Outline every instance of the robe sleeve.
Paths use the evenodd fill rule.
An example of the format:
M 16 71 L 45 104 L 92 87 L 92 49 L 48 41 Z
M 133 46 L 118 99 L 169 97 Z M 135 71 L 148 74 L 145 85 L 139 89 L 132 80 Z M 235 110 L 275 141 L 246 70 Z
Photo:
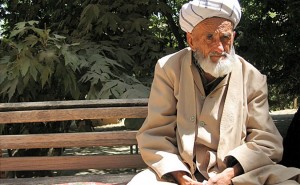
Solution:
M 176 111 L 177 100 L 174 94 L 174 72 L 170 71 L 166 73 L 164 65 L 158 62 L 155 68 L 155 73 L 148 104 L 148 115 L 143 125 L 137 135 L 138 143 L 142 157 L 146 164 L 157 173 L 160 178 L 167 173 L 175 171 L 185 171 L 190 174 L 187 166 L 184 162 L 183 163 L 178 151 L 176 135 L 176 121 L 177 109 Z
M 248 74 L 247 91 L 247 98 L 248 116 L 246 124 L 246 133 L 244 141 L 242 145 L 236 148 L 229 152 L 228 156 L 232 156 L 240 163 L 243 168 L 245 173 L 249 171 L 253 170 L 266 165 L 273 164 L 280 161 L 282 157 L 283 149 L 282 142 L 282 138 L 275 125 L 269 113 L 268 96 L 266 77 L 257 71 L 253 71 Z

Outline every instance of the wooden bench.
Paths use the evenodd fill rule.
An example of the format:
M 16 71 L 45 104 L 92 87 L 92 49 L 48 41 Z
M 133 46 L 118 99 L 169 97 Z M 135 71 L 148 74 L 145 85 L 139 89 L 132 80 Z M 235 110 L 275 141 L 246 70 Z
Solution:
M 121 130 L 123 131 L 95 132 L 67 133 L 35 134 L 13 135 L 0 135 L 0 172 L 15 171 L 48 170 L 63 170 L 86 169 L 98 169 L 145 168 L 146 166 L 142 160 L 140 155 L 132 150 L 130 154 L 103 155 L 81 156 L 52 156 L 10 157 L 2 156 L 2 152 L 8 149 L 23 149 L 46 148 L 85 147 L 99 147 L 124 146 L 137 147 L 136 136 L 136 131 Z M 73 120 L 80 120 L 120 118 L 145 118 L 147 114 L 147 99 L 129 99 L 125 100 L 94 100 L 62 101 L 40 102 L 16 103 L 0 103 L 0 124 L 6 124 L 11 123 L 22 124 L 40 122 L 51 122 Z M 134 170 L 132 173 L 126 174 L 83 175 L 73 176 L 42 177 L 38 178 L 22 178 L 0 179 L 0 184 L 22 185 L 53 184 L 72 182 L 100 182 L 116 184 L 125 184 L 135 175 Z M 278 122 L 277 126 L 283 134 L 288 126 L 284 123 L 284 128 L 279 127 L 282 123 Z
M 98 169 L 145 168 L 146 166 L 141 158 L 140 154 L 132 152 L 128 154 L 102 155 L 76 156 L 41 156 L 19 157 L 6 157 L 1 155 L 8 149 L 24 149 L 47 148 L 84 147 L 91 147 L 124 146 L 137 147 L 137 142 L 135 137 L 137 131 L 122 130 L 120 131 L 96 132 L 64 133 L 34 134 L 12 135 L 0 135 L 0 163 L 0 172 L 15 171 L 58 170 L 91 169 Z M 121 99 L 116 100 L 87 100 L 65 101 L 38 102 L 18 103 L 0 103 L 0 124 L 19 123 L 54 122 L 72 120 L 91 120 L 117 118 L 145 118 L 147 115 L 147 99 Z M 10 184 L 14 185 L 19 184 L 52 184 L 76 182 L 99 182 L 115 184 L 125 184 L 132 178 L 135 173 L 126 174 L 83 175 L 77 176 L 42 177 L 36 178 L 0 178 L 0 184 Z

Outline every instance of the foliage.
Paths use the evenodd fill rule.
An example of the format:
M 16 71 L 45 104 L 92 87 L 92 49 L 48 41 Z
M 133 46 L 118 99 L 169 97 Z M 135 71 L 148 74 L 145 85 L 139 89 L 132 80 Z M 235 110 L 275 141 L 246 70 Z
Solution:
M 188 0 L 75 0 L 71 1 L 67 0 L 33 0 L 29 1 L 13 0 L 0 0 L 1 31 L 0 56 L 0 88 L 1 102 L 7 102 L 82 99 L 123 98 L 135 98 L 148 96 L 153 75 L 154 65 L 159 57 L 186 47 L 185 35 L 178 25 L 178 15 L 180 7 Z M 299 0 L 280 0 L 276 1 L 266 0 L 240 0 L 243 10 L 242 20 L 237 28 L 238 37 L 235 42 L 237 53 L 254 65 L 263 73 L 268 76 L 270 102 L 272 109 L 285 108 L 289 107 L 293 98 L 299 97 L 300 91 L 299 35 Z M 35 123 L 31 124 L 6 125 L 4 132 L 8 134 L 16 134 L 22 132 L 35 133 L 58 132 L 67 132 L 69 123 Z M 46 151 L 40 151 L 41 156 Z M 24 153 L 19 155 L 28 155 Z
M 73 46 L 78 44 L 65 44 L 65 37 L 55 34 L 51 35 L 49 29 L 40 29 L 35 27 L 36 21 L 29 21 L 27 22 L 19 22 L 11 33 L 8 39 L 4 40 L 5 47 L 3 53 L 5 52 L 7 55 L 2 57 L 0 63 L 1 68 L 0 75 L 0 87 L 2 96 L 8 95 L 8 99 L 11 99 L 14 95 L 14 100 L 28 101 L 29 100 L 40 100 L 41 91 L 47 92 L 47 94 L 43 94 L 45 99 L 51 99 L 62 94 L 71 94 L 73 98 L 78 98 L 79 94 L 79 90 L 77 86 L 76 77 L 76 73 L 84 64 L 74 55 L 70 49 Z M 64 93 L 58 92 L 60 91 L 64 91 Z
M 100 0 L 69 1 L 65 0 L 54 1 L 44 0 L 24 1 L 12 0 L 14 1 L 1 0 L 0 14 L 4 21 L 3 30 L 3 35 L 7 40 L 2 42 L 2 48 L 0 52 L 1 65 L 8 65 L 1 69 L 1 93 L 3 97 L 8 96 L 1 101 L 8 101 L 9 97 L 13 101 L 35 101 L 45 99 L 117 98 L 122 97 L 144 97 L 148 95 L 154 64 L 158 58 L 166 54 L 185 47 L 184 36 L 178 25 L 178 13 L 181 5 L 187 1 L 179 0 L 144 0 L 140 1 L 132 0 L 126 2 L 119 0 L 114 1 Z M 299 54 L 299 35 L 297 31 L 299 27 L 299 12 L 296 8 L 300 0 L 261 1 L 253 0 L 241 0 L 243 11 L 242 19 L 237 29 L 239 37 L 236 42 L 237 52 L 252 63 L 268 77 L 271 107 L 285 107 L 291 100 L 299 95 L 299 65 L 297 61 Z M 42 65 L 39 60 L 30 61 L 32 57 L 38 60 L 38 56 L 46 56 L 56 62 L 49 62 Z M 53 39 L 65 48 L 67 53 L 63 53 L 54 43 Z M 17 28 L 22 25 L 31 31 L 22 34 L 22 29 Z M 7 81 L 8 74 L 4 69 L 10 70 L 11 75 Z M 64 78 L 60 78 L 59 72 L 67 74 Z M 55 71 L 53 66 L 67 66 L 59 68 Z M 43 98 L 35 96 L 43 93 Z M 72 43 L 81 43 L 74 47 Z M 36 66 L 42 66 L 45 71 L 41 71 L 41 67 Z M 46 49 L 42 44 L 47 44 Z M 27 27 L 31 24 L 33 28 Z
M 56 58 L 62 56 L 57 49 L 53 50 L 49 44 L 42 54 L 38 45 L 28 43 L 28 47 L 36 52 L 33 57 L 52 55 L 50 57 L 59 64 L 77 62 L 70 72 L 62 66 L 58 71 L 65 75 L 61 77 L 50 74 L 56 72 L 53 68 L 54 63 L 49 61 L 47 64 L 52 65 L 52 72 L 50 68 L 39 71 L 42 75 L 36 75 L 43 80 L 38 87 L 39 91 L 43 91 L 48 93 L 42 93 L 44 98 L 48 100 L 57 99 L 69 99 L 120 98 L 147 97 L 149 92 L 149 87 L 150 83 L 149 76 L 151 76 L 153 70 L 146 72 L 145 68 L 150 68 L 160 55 L 157 51 L 161 49 L 159 43 L 147 29 L 149 22 L 145 17 L 148 13 L 140 7 L 147 3 L 143 1 L 127 3 L 126 4 L 122 1 L 102 1 L 101 4 L 91 1 L 79 2 L 62 1 L 54 2 L 50 1 L 22 2 L 11 1 L 13 2 L 5 2 L 6 6 L 2 8 L 9 13 L 1 14 L 9 20 L 5 25 L 6 30 L 5 35 L 8 35 L 9 30 L 13 29 L 12 23 L 17 23 L 26 19 L 36 19 L 39 14 L 38 26 L 48 25 L 54 35 L 58 35 L 60 39 L 64 40 L 67 57 Z M 26 85 L 28 90 L 36 88 L 38 84 L 33 83 L 33 80 L 28 80 L 32 84 L 19 85 L 21 81 L 17 81 L 15 77 L 13 83 L 3 79 L 5 88 L 1 95 L 8 95 L 9 99 L 16 97 L 14 101 L 20 101 L 19 97 Z M 16 41 L 22 43 L 33 40 L 34 42 L 34 37 L 30 35 L 16 38 Z M 3 65 L 7 65 L 9 61 L 13 60 L 13 54 L 2 57 Z M 65 84 L 54 83 L 46 80 L 49 75 L 53 81 L 57 80 L 62 83 L 62 78 Z M 34 96 L 29 99 L 27 94 L 23 95 L 27 97 L 27 101 L 36 101 L 41 99 Z M 16 86 L 21 86 L 20 92 L 16 94 L 17 90 Z M 34 64 L 40 65 L 40 61 L 35 59 Z M 53 89 L 57 92 L 55 93 L 50 93 L 49 89 Z M 50 88 L 44 86 L 47 81 Z M 65 43 L 76 43 L 76 47 L 70 44 Z M 24 7 L 32 11 L 24 11 Z M 31 65 L 30 69 L 34 69 L 35 65 Z M 11 38 L 13 38 L 15 33 L 11 33 Z M 8 45 L 13 41 L 7 41 Z M 79 21 L 74 25 L 75 20 Z M 62 21 L 61 17 L 66 17 Z M 27 22 L 22 22 L 19 24 L 24 24 Z M 53 88 L 53 84 L 58 85 Z M 24 61 L 22 57 L 20 61 Z M 26 70 L 26 66 L 22 69 Z M 6 73 L 4 69 L 2 73 Z
M 299 57 L 299 35 L 297 31 L 299 28 L 299 21 L 300 15 L 296 5 L 299 5 L 299 1 L 289 0 L 272 1 L 266 0 L 262 1 L 250 0 L 242 0 L 241 4 L 243 8 L 243 12 L 242 19 L 237 29 L 239 36 L 237 40 L 237 53 L 246 58 L 249 62 L 253 64 L 264 74 L 268 75 L 269 92 L 270 104 L 272 109 L 277 109 L 290 108 L 294 98 L 299 97 L 300 93 L 300 72 L 299 74 L 300 65 L 297 61 Z

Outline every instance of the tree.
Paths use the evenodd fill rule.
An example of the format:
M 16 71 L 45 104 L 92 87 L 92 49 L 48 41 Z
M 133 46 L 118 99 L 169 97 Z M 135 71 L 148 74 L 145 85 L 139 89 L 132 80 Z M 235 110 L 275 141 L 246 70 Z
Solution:
M 185 47 L 185 35 L 178 25 L 178 13 L 181 5 L 187 1 L 179 0 L 138 0 L 123 1 L 95 0 L 73 1 L 61 0 L 57 1 L 43 0 L 21 1 L 15 0 L 11 1 L 1 0 L 0 14 L 4 21 L 4 36 L 8 38 L 16 23 L 34 20 L 38 21 L 35 27 L 39 29 L 50 30 L 49 34 L 54 34 L 65 37 L 64 42 L 69 45 L 81 43 L 68 49 L 82 63 L 81 68 L 74 73 L 76 77 L 76 85 L 79 91 L 72 94 L 63 90 L 57 92 L 66 92 L 63 96 L 68 99 L 81 98 L 107 98 L 130 97 L 127 95 L 133 95 L 137 97 L 146 97 L 149 91 L 149 87 L 152 80 L 154 64 L 159 57 Z M 296 30 L 299 26 L 299 14 L 296 8 L 300 1 L 287 0 L 273 1 L 242 0 L 243 13 L 242 20 L 237 29 L 239 36 L 236 43 L 237 53 L 244 57 L 268 76 L 271 103 L 272 107 L 284 107 L 288 105 L 292 98 L 299 96 L 299 66 L 296 60 L 299 55 L 299 35 Z M 18 101 L 18 95 L 12 96 L 12 91 L 19 88 L 3 88 L 11 92 L 3 91 L 2 94 Z M 25 35 L 12 42 L 24 41 Z M 1 55 L 10 53 L 2 49 Z M 50 79 L 43 88 L 47 88 Z
M 72 47 L 72 54 L 64 61 L 69 64 L 70 61 L 77 61 L 80 66 L 74 75 L 77 79 L 72 78 L 64 79 L 66 85 L 72 80 L 74 88 L 64 93 L 57 93 L 60 97 L 55 97 L 55 93 L 51 95 L 52 99 L 80 99 L 85 98 L 92 99 L 96 98 L 147 97 L 149 90 L 149 83 L 146 77 L 152 75 L 151 71 L 145 72 L 148 67 L 153 66 L 153 62 L 160 56 L 160 43 L 148 29 L 149 22 L 148 19 L 151 15 L 147 9 L 148 1 L 133 1 L 129 2 L 117 1 L 75 1 L 71 2 L 62 0 L 57 2 L 49 1 L 26 1 L 22 2 L 14 1 L 3 1 L 5 6 L 2 6 L 2 16 L 6 19 L 4 33 L 9 40 L 6 41 L 7 45 L 14 45 L 11 43 L 23 42 L 27 41 L 37 35 L 27 32 L 24 34 L 18 27 L 14 27 L 15 23 L 28 24 L 30 20 L 39 20 L 33 22 L 38 23 L 32 30 L 44 28 L 48 34 L 55 34 L 62 38 L 69 45 L 76 43 L 76 47 Z M 2 85 L 4 87 L 3 95 L 9 95 L 8 98 L 19 102 L 18 98 L 23 91 L 16 91 L 16 86 L 22 82 L 15 80 L 14 83 L 9 83 L 5 77 L 1 82 L 8 82 Z M 41 49 L 35 44 L 29 44 L 29 52 L 35 49 L 36 53 L 31 53 L 33 58 L 41 55 Z M 9 62 L 16 63 L 12 60 L 21 54 L 14 55 L 11 51 L 10 56 L 6 56 L 2 58 L 6 66 Z M 55 77 L 51 80 L 44 80 L 45 84 L 41 83 L 39 87 L 41 90 L 50 87 L 52 80 L 58 80 Z M 52 49 L 44 47 L 43 50 L 51 50 L 52 54 L 57 58 L 61 49 L 60 47 L 55 54 Z M 17 38 L 8 34 L 14 29 L 18 33 Z M 27 84 L 28 86 L 21 89 L 32 89 L 38 84 Z M 40 100 L 36 97 L 26 100 L 29 101 Z M 55 69 L 53 68 L 48 73 L 54 73 Z M 37 65 L 42 61 L 37 60 Z M 56 89 L 61 89 L 59 85 Z M 69 89 L 68 86 L 63 89 Z M 1 71 L 6 74 L 4 70 Z
M 153 70 L 145 70 L 153 67 L 154 62 L 160 55 L 163 47 L 160 41 L 148 30 L 151 13 L 146 9 L 152 5 L 145 1 L 132 1 L 126 2 L 120 1 L 68 1 L 62 0 L 58 1 L 35 0 L 31 1 L 1 1 L 1 15 L 4 19 L 4 37 L 1 41 L 0 54 L 0 86 L 2 98 L 1 102 L 57 100 L 80 99 L 119 98 L 147 97 L 149 92 L 150 77 Z M 53 124 L 49 123 L 41 123 L 10 125 L 5 125 L 4 131 L 6 134 L 31 133 L 67 132 L 70 124 L 62 122 Z M 48 151 L 39 150 L 29 151 L 20 150 L 9 155 L 30 155 L 34 153 L 47 154 Z
M 243 9 L 242 19 L 237 29 L 239 36 L 237 40 L 237 53 L 246 58 L 251 63 L 255 65 L 260 71 L 268 76 L 269 94 L 270 104 L 273 109 L 277 108 L 281 109 L 291 107 L 292 100 L 300 94 L 299 88 L 300 80 L 299 82 L 300 75 L 299 71 L 300 63 L 295 61 L 299 58 L 299 35 L 296 30 L 299 28 L 299 14 L 295 7 L 299 6 L 299 1 L 287 1 L 283 0 L 277 1 L 263 0 L 265 1 L 247 0 L 241 1 Z

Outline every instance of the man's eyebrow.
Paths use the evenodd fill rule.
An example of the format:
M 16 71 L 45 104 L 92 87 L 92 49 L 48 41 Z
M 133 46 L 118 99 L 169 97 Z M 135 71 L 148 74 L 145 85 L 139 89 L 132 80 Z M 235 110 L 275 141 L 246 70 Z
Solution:
M 231 33 L 229 32 L 224 32 L 223 35 L 226 36 L 231 36 Z

